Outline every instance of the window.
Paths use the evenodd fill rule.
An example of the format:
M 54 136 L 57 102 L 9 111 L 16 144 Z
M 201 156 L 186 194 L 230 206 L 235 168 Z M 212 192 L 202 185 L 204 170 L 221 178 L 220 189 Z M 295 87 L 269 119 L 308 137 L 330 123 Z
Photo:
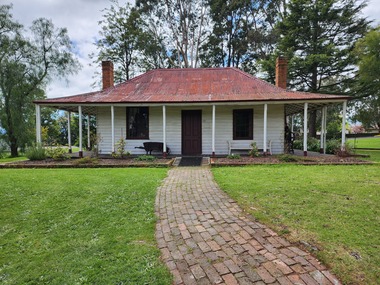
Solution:
M 147 107 L 128 107 L 127 110 L 127 139 L 149 139 L 149 108 Z
M 238 110 L 233 110 L 233 139 L 236 140 L 252 140 L 253 138 L 253 110 L 251 109 L 236 109 Z

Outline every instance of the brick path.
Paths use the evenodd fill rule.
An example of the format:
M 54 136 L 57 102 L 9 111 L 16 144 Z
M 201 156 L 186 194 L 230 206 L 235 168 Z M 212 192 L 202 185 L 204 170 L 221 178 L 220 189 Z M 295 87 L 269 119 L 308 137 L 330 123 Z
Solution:
M 292 284 L 342 284 L 329 271 L 308 253 L 292 245 L 265 226 L 255 221 L 240 208 L 236 203 L 220 190 L 214 181 L 210 169 L 206 167 L 171 168 L 168 176 L 158 191 L 156 202 L 156 211 L 159 218 L 156 230 L 156 236 L 161 253 L 161 257 L 173 274 L 175 284 Z

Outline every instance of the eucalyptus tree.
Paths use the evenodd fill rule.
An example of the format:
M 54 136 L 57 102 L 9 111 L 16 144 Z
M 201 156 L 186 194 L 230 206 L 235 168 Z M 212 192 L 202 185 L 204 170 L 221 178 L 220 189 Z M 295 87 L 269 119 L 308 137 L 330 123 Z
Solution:
M 158 41 L 163 43 L 165 49 L 169 67 L 191 67 L 195 68 L 200 66 L 200 51 L 201 47 L 206 40 L 210 31 L 209 7 L 206 0 L 137 0 L 136 5 L 143 15 L 146 22 L 151 28 L 152 31 L 159 29 L 161 35 Z M 157 32 L 152 34 L 158 36 Z
M 33 22 L 27 37 L 27 33 L 19 23 L 12 18 L 10 5 L 0 5 L 0 12 L 0 110 L 1 126 L 5 131 L 4 138 L 10 147 L 12 156 L 17 156 L 19 147 L 31 142 L 34 131 L 34 107 L 32 101 L 38 99 L 45 97 L 44 89 L 47 83 L 54 77 L 64 77 L 77 71 L 80 67 L 72 52 L 72 48 L 71 43 L 65 28 L 55 28 L 53 23 L 49 20 L 41 18 L 34 21 Z
M 238 0 L 234 1 L 228 0 L 209 0 L 213 29 L 207 41 L 202 47 L 202 61 L 204 66 L 216 66 L 239 67 L 249 72 L 257 72 L 256 61 L 267 57 L 273 52 L 277 39 L 274 27 L 281 17 L 283 10 L 283 0 L 260 0 L 256 1 L 246 0 Z

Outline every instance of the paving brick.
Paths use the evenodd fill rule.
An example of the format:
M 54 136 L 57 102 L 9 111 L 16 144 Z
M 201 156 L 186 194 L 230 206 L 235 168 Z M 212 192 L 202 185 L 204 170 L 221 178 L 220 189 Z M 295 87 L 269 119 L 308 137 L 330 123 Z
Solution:
M 276 266 L 273 262 L 269 261 L 261 265 L 265 267 L 265 268 L 273 277 L 277 278 L 283 276 L 283 274 Z
M 287 277 L 292 283 L 293 284 L 301 285 L 305 285 L 305 284 L 300 277 L 300 275 L 296 274 L 291 274 L 293 275 L 288 275 Z
M 213 251 L 217 251 L 221 249 L 221 248 L 218 243 L 212 240 L 213 241 L 207 241 L 207 243 L 210 247 L 212 250 Z
M 236 279 L 233 274 L 227 274 L 222 276 L 224 281 L 227 285 L 239 285 L 238 281 Z
M 217 271 L 218 271 L 220 275 L 222 275 L 230 273 L 230 271 L 226 265 L 222 262 L 218 263 L 213 264 L 213 265 Z
M 237 203 L 220 190 L 213 180 L 210 169 L 204 167 L 175 168 L 171 169 L 163 184 L 157 189 L 156 206 L 156 212 L 158 219 L 156 226 L 156 234 L 157 244 L 161 251 L 161 257 L 173 275 L 173 284 L 189 285 L 232 284 L 280 285 L 297 284 L 340 284 L 338 280 L 313 257 L 308 253 L 291 244 L 285 239 L 279 236 L 273 231 L 244 213 Z
M 265 283 L 269 283 L 269 284 L 274 282 L 277 280 L 262 266 L 261 266 L 257 268 L 256 271 L 261 278 Z
M 310 275 L 316 280 L 318 284 L 323 285 L 330 285 L 332 284 L 321 271 L 317 270 L 316 271 L 310 272 Z
M 300 277 L 305 283 L 305 284 L 310 285 L 318 285 L 318 284 L 309 274 L 305 273 L 303 274 L 301 274 Z
M 282 276 L 282 277 L 277 278 L 278 283 L 281 285 L 293 285 L 293 284 L 286 276 Z
M 331 283 L 335 285 L 339 285 L 341 284 L 339 280 L 332 274 L 328 271 L 322 271 L 322 272 L 328 279 Z
M 273 262 L 278 269 L 284 274 L 286 275 L 294 272 L 293 271 L 293 270 L 282 261 L 277 259 L 278 260 L 274 260 Z
M 190 269 L 195 278 L 198 280 L 204 277 L 206 277 L 206 275 L 204 271 L 199 264 L 195 264 L 195 265 L 190 267 Z
M 237 264 L 230 259 L 231 260 L 228 260 L 224 261 L 224 265 L 233 273 L 241 272 L 242 270 Z

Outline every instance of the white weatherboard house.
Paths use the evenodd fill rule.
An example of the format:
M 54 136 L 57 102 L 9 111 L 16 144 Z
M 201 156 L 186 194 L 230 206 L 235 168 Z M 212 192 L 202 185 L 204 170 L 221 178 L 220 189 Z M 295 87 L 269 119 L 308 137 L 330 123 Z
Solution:
M 264 153 L 284 154 L 285 143 L 284 132 L 287 116 L 299 113 L 304 114 L 304 145 L 307 146 L 307 115 L 309 110 L 322 109 L 321 149 L 325 149 L 326 109 L 328 105 L 343 104 L 343 126 L 345 126 L 345 114 L 348 97 L 343 96 L 307 93 L 286 90 L 286 80 L 287 66 L 286 59 L 278 58 L 276 65 L 276 87 L 270 84 L 235 68 L 169 69 L 152 70 L 118 85 L 113 86 L 113 64 L 108 61 L 102 63 L 103 79 L 103 89 L 100 91 L 58 98 L 35 101 L 36 107 L 37 142 L 41 142 L 41 123 L 40 115 L 41 107 L 49 107 L 68 111 L 69 117 L 71 112 L 79 112 L 80 124 L 84 115 L 96 116 L 97 128 L 97 136 L 101 138 L 98 149 L 101 154 L 110 154 L 114 152 L 117 141 L 121 138 L 127 139 L 126 150 L 134 154 L 144 154 L 146 150 L 137 148 L 145 142 L 161 142 L 164 150 L 169 146 L 171 155 L 196 156 L 227 155 L 232 149 L 247 149 L 253 140 Z M 342 127 L 342 147 L 344 147 L 345 133 Z M 80 127 L 79 137 L 82 146 L 82 130 Z M 307 155 L 307 147 L 304 147 L 304 154 Z M 82 156 L 82 147 L 80 147 L 80 156 Z

